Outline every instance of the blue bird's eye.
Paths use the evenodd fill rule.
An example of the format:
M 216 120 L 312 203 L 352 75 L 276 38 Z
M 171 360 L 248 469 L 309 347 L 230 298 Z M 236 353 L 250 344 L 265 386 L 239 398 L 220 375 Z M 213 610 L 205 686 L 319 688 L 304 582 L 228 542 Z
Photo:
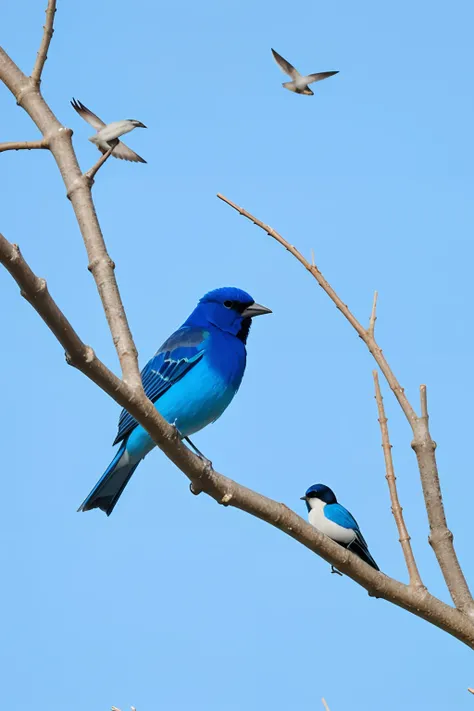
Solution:
M 229 309 L 232 308 L 233 304 L 233 302 L 229 300 L 225 300 L 227 301 L 224 301 L 224 306 Z

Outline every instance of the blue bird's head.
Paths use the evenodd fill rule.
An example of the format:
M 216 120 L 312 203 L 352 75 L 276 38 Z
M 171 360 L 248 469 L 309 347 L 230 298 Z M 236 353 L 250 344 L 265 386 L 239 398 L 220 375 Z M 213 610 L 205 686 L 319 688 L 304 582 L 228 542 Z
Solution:
M 313 507 L 315 500 L 320 500 L 327 504 L 334 504 L 338 502 L 334 493 L 330 488 L 323 484 L 315 484 L 308 488 L 305 494 L 300 500 L 305 500 L 308 511 L 309 512 Z
M 188 320 L 194 324 L 204 326 L 210 323 L 221 330 L 236 336 L 245 344 L 249 333 L 252 318 L 256 316 L 271 313 L 271 310 L 255 302 L 253 298 L 246 292 L 235 287 L 224 287 L 210 291 L 201 298 L 198 305 Z

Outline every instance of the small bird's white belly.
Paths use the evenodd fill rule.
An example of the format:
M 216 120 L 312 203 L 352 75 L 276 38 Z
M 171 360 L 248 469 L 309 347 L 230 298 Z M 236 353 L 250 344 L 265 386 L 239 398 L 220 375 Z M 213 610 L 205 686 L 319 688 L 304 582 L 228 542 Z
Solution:
M 300 77 L 294 80 L 295 87 L 299 89 L 303 89 L 305 88 L 307 84 L 306 77 Z
M 318 530 L 323 533 L 336 542 L 346 545 L 352 542 L 356 536 L 355 531 L 343 527 L 326 518 L 324 514 L 325 503 L 318 499 L 313 499 L 311 503 L 313 507 L 309 513 L 308 518 L 309 522 Z

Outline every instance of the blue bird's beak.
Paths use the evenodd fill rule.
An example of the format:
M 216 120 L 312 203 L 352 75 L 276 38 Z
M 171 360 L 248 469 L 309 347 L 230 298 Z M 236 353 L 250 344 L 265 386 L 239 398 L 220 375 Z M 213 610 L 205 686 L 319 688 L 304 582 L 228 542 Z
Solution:
M 272 313 L 270 309 L 264 306 L 254 302 L 254 303 L 249 306 L 242 312 L 241 316 L 244 318 L 252 318 L 256 316 Z
M 300 500 L 304 500 L 305 501 L 307 500 L 307 496 L 306 495 L 301 497 L 300 496 Z

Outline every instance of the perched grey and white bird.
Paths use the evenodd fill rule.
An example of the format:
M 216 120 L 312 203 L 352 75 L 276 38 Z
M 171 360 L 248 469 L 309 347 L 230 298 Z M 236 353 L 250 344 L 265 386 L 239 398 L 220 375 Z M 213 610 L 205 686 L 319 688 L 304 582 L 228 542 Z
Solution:
M 309 488 L 301 499 L 306 502 L 309 523 L 321 532 L 342 546 L 350 550 L 376 570 L 379 568 L 369 551 L 367 544 L 356 521 L 350 512 L 338 503 L 333 491 L 324 484 L 315 484 Z
M 102 120 L 79 101 L 73 99 L 70 103 L 79 115 L 88 123 L 97 130 L 97 134 L 88 139 L 95 144 L 101 153 L 106 153 L 110 148 L 115 147 L 111 155 L 116 158 L 134 162 L 146 163 L 147 162 L 122 142 L 118 140 L 119 137 L 133 130 L 138 127 L 147 128 L 142 122 L 134 119 L 128 119 L 105 124 Z
M 291 77 L 292 81 L 283 83 L 282 86 L 290 91 L 300 94 L 307 95 L 314 95 L 314 92 L 309 88 L 309 84 L 325 79 L 339 73 L 338 71 L 332 71 L 316 73 L 303 76 L 286 60 L 274 50 L 271 49 L 274 58 L 283 72 Z

